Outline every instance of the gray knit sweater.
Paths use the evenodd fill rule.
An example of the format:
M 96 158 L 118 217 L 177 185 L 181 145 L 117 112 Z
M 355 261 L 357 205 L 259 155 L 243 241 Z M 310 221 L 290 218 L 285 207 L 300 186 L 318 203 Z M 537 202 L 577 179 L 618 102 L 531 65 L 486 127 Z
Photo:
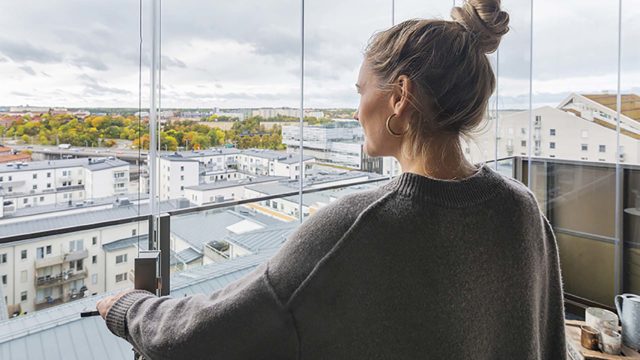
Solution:
M 547 219 L 543 216 L 532 193 L 521 182 L 502 176 L 485 164 L 472 176 L 460 181 L 437 180 L 412 173 L 404 173 L 379 188 L 345 196 L 318 211 L 297 228 L 274 257 L 243 278 L 212 294 L 202 294 L 183 298 L 157 297 L 142 291 L 132 292 L 118 300 L 107 315 L 107 324 L 112 332 L 128 341 L 147 359 L 565 359 L 563 295 L 556 240 Z

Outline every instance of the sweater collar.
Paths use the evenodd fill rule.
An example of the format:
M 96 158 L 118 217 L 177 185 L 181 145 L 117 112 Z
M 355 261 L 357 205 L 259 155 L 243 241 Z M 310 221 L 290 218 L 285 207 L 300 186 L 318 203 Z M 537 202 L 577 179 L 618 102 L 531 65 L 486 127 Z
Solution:
M 409 172 L 405 172 L 398 176 L 386 185 L 390 188 L 407 197 L 428 201 L 433 204 L 445 207 L 464 207 L 480 203 L 492 197 L 499 191 L 502 179 L 502 176 L 493 170 L 486 164 L 481 164 L 473 175 L 461 180 L 447 180 L 437 179 Z

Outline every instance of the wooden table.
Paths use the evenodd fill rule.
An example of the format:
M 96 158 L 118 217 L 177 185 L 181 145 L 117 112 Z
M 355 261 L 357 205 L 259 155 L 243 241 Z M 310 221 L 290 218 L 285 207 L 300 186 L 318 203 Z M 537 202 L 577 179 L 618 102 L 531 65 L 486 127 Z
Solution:
M 569 359 L 578 360 L 587 360 L 591 359 L 600 360 L 640 360 L 640 353 L 623 345 L 621 355 L 611 355 L 595 350 L 589 350 L 582 347 L 580 341 L 581 331 L 580 326 L 585 324 L 585 321 L 569 320 L 565 320 L 565 329 L 567 345 L 567 353 Z

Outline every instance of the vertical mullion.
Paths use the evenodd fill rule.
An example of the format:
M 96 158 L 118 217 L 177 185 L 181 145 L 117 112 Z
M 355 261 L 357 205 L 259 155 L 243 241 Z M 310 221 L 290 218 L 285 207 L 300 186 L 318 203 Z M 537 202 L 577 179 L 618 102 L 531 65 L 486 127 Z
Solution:
M 617 65 L 617 88 L 616 105 L 617 109 L 616 134 L 616 160 L 615 175 L 616 179 L 615 184 L 615 219 L 614 221 L 616 242 L 614 256 L 614 291 L 616 295 L 622 293 L 623 289 L 624 243 L 622 237 L 622 218 L 621 214 L 622 198 L 621 200 L 623 183 L 622 176 L 622 171 L 620 161 L 620 139 L 621 113 L 621 77 L 622 33 L 622 0 L 619 0 L 618 7 L 618 42 Z
M 304 123 L 303 125 L 304 117 L 304 47 L 305 43 L 304 24 L 304 0 L 301 0 L 301 46 L 300 69 L 300 141 L 300 147 L 299 145 L 300 153 L 299 178 L 299 223 L 303 222 L 303 182 L 304 161 L 303 156 L 303 133 Z

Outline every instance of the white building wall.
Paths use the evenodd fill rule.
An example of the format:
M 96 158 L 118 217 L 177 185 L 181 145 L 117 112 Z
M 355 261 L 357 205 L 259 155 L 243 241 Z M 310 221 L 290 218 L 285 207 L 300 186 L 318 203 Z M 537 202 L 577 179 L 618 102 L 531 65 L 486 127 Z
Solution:
M 579 117 L 571 113 L 551 107 L 546 106 L 533 110 L 533 118 L 538 120 L 541 126 L 537 129 L 532 125 L 533 130 L 531 147 L 533 156 L 540 157 L 581 161 L 597 161 L 614 163 L 616 154 L 616 135 L 614 130 Z M 524 111 L 499 119 L 498 140 L 498 157 L 519 156 L 526 156 L 530 153 L 528 149 L 529 135 L 529 111 Z M 494 158 L 495 151 L 494 147 L 496 143 L 493 121 L 491 119 L 486 132 L 476 137 L 475 144 L 469 145 L 469 156 L 476 161 L 489 160 Z M 620 140 L 625 156 L 624 163 L 638 163 L 640 150 L 638 141 L 628 136 L 621 135 Z M 540 143 L 536 152 L 536 141 Z M 586 150 L 582 149 L 582 144 L 586 145 Z M 599 148 L 604 144 L 604 152 Z M 556 135 L 551 135 L 553 129 Z
M 69 242 L 76 240 L 82 240 L 83 248 L 87 250 L 87 257 L 83 259 L 83 269 L 87 269 L 87 273 L 83 280 L 89 294 L 102 292 L 112 289 L 113 284 L 108 282 L 109 278 L 104 276 L 110 268 L 104 261 L 108 261 L 102 248 L 102 244 L 139 234 L 147 234 L 147 226 L 146 222 L 119 225 L 69 234 L 45 237 L 7 244 L 0 245 L 0 255 L 7 253 L 7 263 L 0 264 L 0 275 L 7 275 L 7 285 L 5 285 L 4 290 L 8 305 L 21 304 L 22 311 L 35 311 L 36 290 L 35 277 L 37 248 L 51 246 L 52 254 L 45 254 L 45 259 L 55 257 L 69 252 Z M 51 274 L 68 269 L 70 262 L 63 262 L 62 265 L 50 266 Z M 72 284 L 67 284 L 63 286 L 63 293 L 69 293 Z M 21 301 L 21 295 L 23 291 L 27 291 L 27 301 Z M 38 275 L 46 274 L 48 270 L 43 268 L 38 270 Z M 26 259 L 21 258 L 21 251 L 26 249 Z M 93 256 L 96 256 L 96 264 L 93 263 Z M 21 276 L 26 270 L 26 277 Z M 92 244 L 95 236 L 96 243 Z M 129 261 L 134 261 L 131 256 Z

